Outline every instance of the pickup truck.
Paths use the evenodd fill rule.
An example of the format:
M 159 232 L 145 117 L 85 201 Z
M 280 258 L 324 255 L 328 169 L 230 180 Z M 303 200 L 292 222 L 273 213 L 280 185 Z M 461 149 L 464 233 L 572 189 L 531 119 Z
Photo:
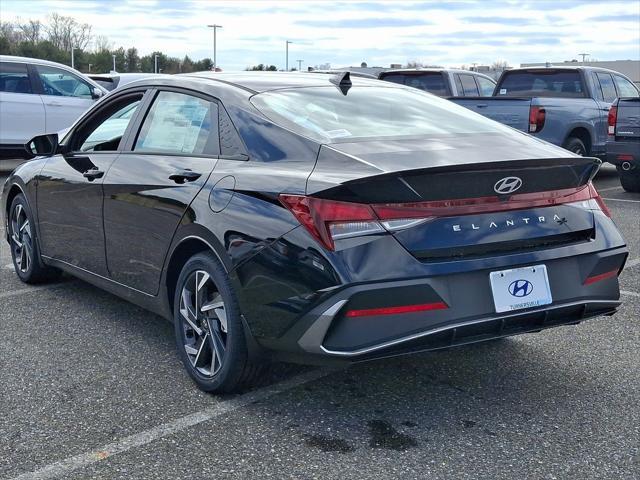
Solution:
M 619 173 L 622 186 L 628 192 L 640 192 L 640 98 L 621 98 L 616 100 L 610 108 L 608 118 L 608 130 L 609 138 L 606 144 L 607 161 L 615 165 Z
M 608 136 L 607 127 L 609 107 L 617 97 L 639 97 L 639 90 L 629 79 L 618 73 L 607 69 L 586 66 L 564 67 L 519 68 L 506 71 L 502 74 L 491 97 L 482 98 L 454 97 L 449 99 L 483 115 L 557 145 L 580 155 L 605 157 L 605 146 Z
M 379 74 L 378 79 L 414 87 L 442 97 L 458 96 L 462 97 L 466 96 L 481 97 L 491 96 L 494 90 L 496 82 L 488 76 L 472 71 L 457 69 L 433 68 L 417 68 L 413 69 L 401 69 L 387 70 Z

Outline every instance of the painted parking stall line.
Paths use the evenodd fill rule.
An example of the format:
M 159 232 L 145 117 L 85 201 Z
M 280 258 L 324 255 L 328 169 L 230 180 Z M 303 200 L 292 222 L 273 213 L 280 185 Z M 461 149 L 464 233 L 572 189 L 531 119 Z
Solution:
M 609 201 L 627 202 L 630 203 L 640 203 L 640 200 L 624 199 L 615 198 L 611 198 L 603 197 L 604 200 Z
M 322 378 L 342 370 L 334 368 L 323 368 L 301 374 L 276 384 L 241 395 L 208 408 L 179 418 L 153 428 L 127 437 L 92 451 L 84 453 L 61 460 L 34 471 L 25 473 L 13 478 L 12 480 L 39 480 L 63 477 L 73 471 L 104 460 L 137 447 L 143 446 L 160 439 L 194 426 L 232 412 L 257 401 L 261 401 L 276 395 Z

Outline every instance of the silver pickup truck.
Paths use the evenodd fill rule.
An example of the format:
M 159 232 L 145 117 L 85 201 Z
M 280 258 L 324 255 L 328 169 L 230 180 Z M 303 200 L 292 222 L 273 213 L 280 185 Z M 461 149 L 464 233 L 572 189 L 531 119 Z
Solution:
M 640 192 L 640 98 L 621 98 L 615 101 L 611 107 L 608 116 L 608 130 L 609 138 L 606 144 L 607 161 L 617 166 L 622 186 L 625 190 L 631 192 Z
M 458 96 L 463 97 L 484 97 L 492 95 L 496 84 L 495 80 L 483 74 L 477 72 L 459 69 L 430 67 L 425 68 L 386 70 L 380 73 L 378 79 L 414 87 L 442 97 Z
M 502 74 L 491 97 L 451 97 L 452 101 L 490 118 L 582 155 L 604 157 L 607 138 L 607 119 L 610 105 L 618 97 L 639 97 L 639 90 L 629 79 L 614 71 L 593 67 L 568 67 L 519 68 L 507 71 Z

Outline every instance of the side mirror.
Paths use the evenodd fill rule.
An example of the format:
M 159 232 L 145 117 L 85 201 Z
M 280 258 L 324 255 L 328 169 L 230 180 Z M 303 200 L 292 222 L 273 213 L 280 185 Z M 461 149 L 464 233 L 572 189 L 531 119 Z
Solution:
M 98 99 L 104 96 L 104 92 L 100 89 L 95 87 L 93 88 L 92 89 L 92 99 Z
M 25 144 L 25 149 L 32 157 L 37 156 L 51 156 L 57 154 L 59 147 L 58 133 L 55 134 L 50 134 L 40 135 L 35 137 Z

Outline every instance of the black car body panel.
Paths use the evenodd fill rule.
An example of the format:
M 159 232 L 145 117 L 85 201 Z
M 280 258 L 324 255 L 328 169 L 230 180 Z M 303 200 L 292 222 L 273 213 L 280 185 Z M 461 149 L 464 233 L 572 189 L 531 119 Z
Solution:
M 613 313 L 620 304 L 617 277 L 627 257 L 625 243 L 589 183 L 599 166 L 599 160 L 574 156 L 557 147 L 501 126 L 487 134 L 424 135 L 320 142 L 276 123 L 251 103 L 251 96 L 280 89 L 333 86 L 328 76 L 298 74 L 197 74 L 135 81 L 110 94 L 71 127 L 58 154 L 25 163 L 8 178 L 3 194 L 4 209 L 18 192 L 24 192 L 34 212 L 43 260 L 172 320 L 175 283 L 183 263 L 195 252 L 207 250 L 216 254 L 228 275 L 238 298 L 246 328 L 258 347 L 279 357 L 305 361 L 364 360 L 407 352 L 455 345 L 576 322 L 595 315 Z M 133 149 L 159 92 L 180 93 L 217 104 L 219 141 L 216 154 L 164 154 Z M 404 228 L 335 239 L 328 249 L 284 202 L 282 195 L 353 205 L 366 209 L 430 204 L 435 209 L 454 205 L 457 211 Z M 488 277 L 491 271 L 546 264 L 553 297 L 552 305 L 506 313 L 495 312 Z M 64 151 L 100 110 L 131 94 L 144 96 L 114 151 Z M 555 195 L 517 208 L 503 209 L 515 196 L 496 194 L 496 183 L 512 176 L 521 180 L 523 200 L 547 191 L 572 191 L 576 201 L 555 203 Z M 434 311 L 395 314 L 393 309 L 404 304 L 441 305 Z M 458 208 L 478 199 L 489 199 L 498 209 L 463 212 Z M 377 87 L 381 81 L 353 78 L 351 88 Z M 349 312 L 388 309 L 384 315 L 350 316 Z M 188 181 L 169 179 L 176 174 L 196 176 Z M 413 89 L 384 83 L 390 91 Z M 85 175 L 97 171 L 103 174 L 90 180 Z

